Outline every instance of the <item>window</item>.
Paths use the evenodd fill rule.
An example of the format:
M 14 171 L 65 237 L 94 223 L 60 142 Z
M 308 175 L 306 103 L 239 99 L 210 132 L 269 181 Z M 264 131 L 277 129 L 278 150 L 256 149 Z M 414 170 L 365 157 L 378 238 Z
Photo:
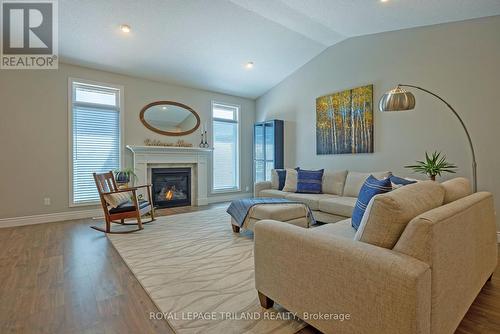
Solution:
M 213 130 L 213 144 L 214 148 L 213 155 L 213 192 L 236 191 L 240 189 L 239 184 L 239 125 L 238 121 L 239 117 L 239 106 L 230 105 L 212 102 L 212 108 Z
M 120 110 L 121 106 L 122 88 L 85 82 L 80 80 L 70 79 L 70 125 L 71 129 L 70 138 L 71 159 L 70 173 L 71 201 L 72 205 L 92 204 L 98 201 L 99 197 L 92 174 L 106 172 L 120 168 L 121 163 L 121 115 Z

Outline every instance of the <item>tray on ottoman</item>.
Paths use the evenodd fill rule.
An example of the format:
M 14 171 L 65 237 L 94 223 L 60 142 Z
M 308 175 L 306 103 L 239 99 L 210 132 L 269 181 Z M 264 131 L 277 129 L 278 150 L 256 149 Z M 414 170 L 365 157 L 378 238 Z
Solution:
M 231 224 L 234 232 L 239 232 L 241 228 L 252 231 L 256 222 L 267 219 L 275 220 L 285 222 L 306 228 L 315 223 L 308 205 L 283 199 L 273 198 L 256 198 L 254 199 L 245 199 L 233 201 L 227 211 L 231 216 Z

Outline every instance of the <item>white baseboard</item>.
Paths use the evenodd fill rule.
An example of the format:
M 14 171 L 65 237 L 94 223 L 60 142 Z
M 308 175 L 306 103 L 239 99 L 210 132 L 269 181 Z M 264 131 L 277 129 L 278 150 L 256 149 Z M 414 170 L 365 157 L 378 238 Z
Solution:
M 233 200 L 247 198 L 253 197 L 253 193 L 251 192 L 246 192 L 244 193 L 234 193 L 225 195 L 208 197 L 208 202 L 209 204 L 214 203 L 229 202 Z
M 0 228 L 20 226 L 36 224 L 45 223 L 64 221 L 69 220 L 89 218 L 96 217 L 102 217 L 103 215 L 102 209 L 92 209 L 90 210 L 71 211 L 65 212 L 55 213 L 26 216 L 19 217 L 5 218 L 0 219 Z
M 103 215 L 102 209 L 89 209 L 91 210 L 70 211 L 66 212 L 43 214 L 28 216 L 5 218 L 0 219 L 0 228 L 21 226 L 28 225 L 46 223 L 57 222 L 69 220 L 90 218 L 97 217 L 102 217 Z M 237 199 L 248 198 L 254 195 L 250 192 L 246 193 L 238 193 L 219 196 L 215 196 L 207 198 L 209 204 L 212 203 L 228 202 Z

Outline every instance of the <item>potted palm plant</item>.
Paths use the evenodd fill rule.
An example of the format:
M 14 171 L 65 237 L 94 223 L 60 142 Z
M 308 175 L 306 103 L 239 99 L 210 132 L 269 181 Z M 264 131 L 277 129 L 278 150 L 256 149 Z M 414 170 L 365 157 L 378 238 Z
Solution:
M 126 168 L 122 169 L 113 171 L 115 172 L 115 179 L 119 187 L 128 187 L 129 183 L 134 181 L 137 177 L 135 173 L 134 172 L 133 168 Z
M 442 153 L 436 151 L 430 155 L 426 151 L 425 156 L 425 161 L 415 161 L 418 163 L 414 165 L 405 166 L 405 168 L 411 169 L 416 173 L 426 174 L 431 180 L 435 181 L 437 176 L 441 176 L 442 173 L 456 173 L 457 166 L 454 164 L 446 161 L 446 156 L 441 154 Z

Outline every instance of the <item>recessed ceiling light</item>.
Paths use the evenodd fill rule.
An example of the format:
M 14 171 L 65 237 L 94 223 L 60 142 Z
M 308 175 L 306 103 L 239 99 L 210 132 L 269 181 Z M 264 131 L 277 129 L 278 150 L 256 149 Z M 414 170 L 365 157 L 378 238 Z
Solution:
M 120 26 L 120 30 L 125 33 L 130 33 L 131 29 L 129 25 L 123 24 Z
M 248 62 L 245 64 L 245 68 L 250 69 L 252 69 L 254 66 L 254 62 Z
M 380 0 L 380 2 L 385 3 L 389 1 L 390 0 Z
M 166 110 L 168 108 L 164 106 L 163 105 L 162 110 Z

